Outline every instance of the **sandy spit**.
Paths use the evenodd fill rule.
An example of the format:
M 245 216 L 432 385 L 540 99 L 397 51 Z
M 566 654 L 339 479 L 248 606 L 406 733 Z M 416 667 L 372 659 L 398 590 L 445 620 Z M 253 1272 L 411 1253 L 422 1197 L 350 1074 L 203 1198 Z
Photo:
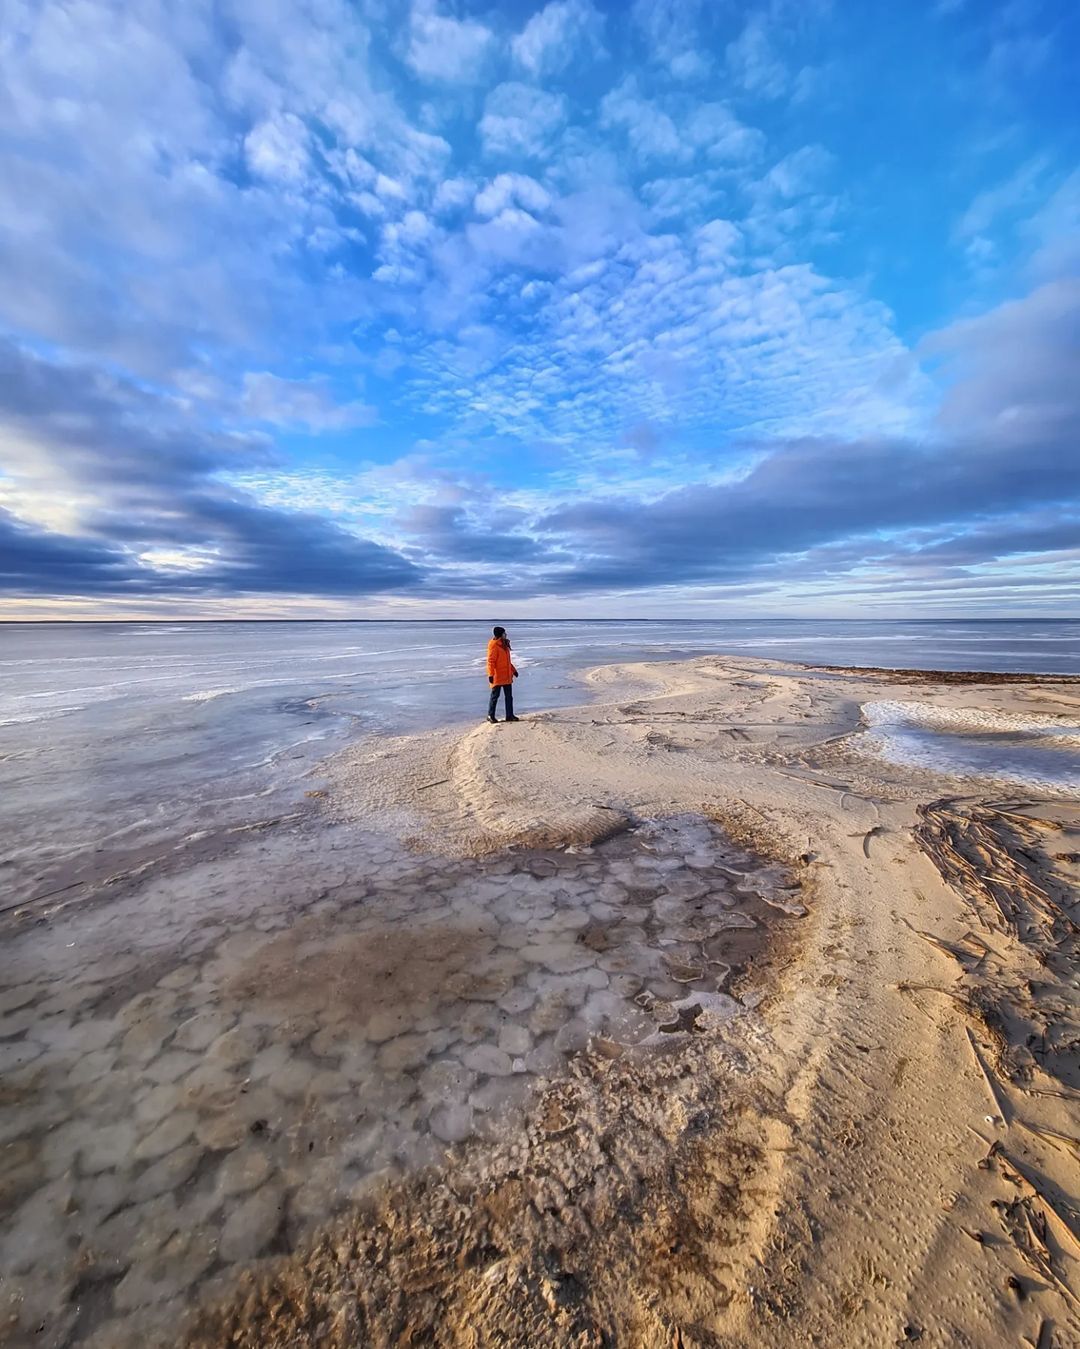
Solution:
M 1080 914 L 1080 805 L 1052 794 L 889 764 L 861 751 L 862 704 L 896 697 L 937 710 L 929 720 L 1076 719 L 1080 684 L 1059 679 L 948 679 L 921 672 L 823 672 L 758 660 L 713 658 L 599 669 L 590 675 L 594 701 L 500 726 L 355 746 L 334 763 L 330 808 L 340 819 L 393 819 L 403 836 L 460 857 L 516 846 L 585 847 L 643 817 L 700 810 L 800 882 L 806 916 L 769 953 L 769 991 L 752 1012 L 649 1059 L 599 1046 L 541 1098 L 521 1135 L 450 1156 L 445 1166 L 400 1186 L 229 1294 L 200 1323 L 191 1345 L 703 1346 L 1066 1346 L 1080 1343 L 1080 1009 L 1075 976 Z

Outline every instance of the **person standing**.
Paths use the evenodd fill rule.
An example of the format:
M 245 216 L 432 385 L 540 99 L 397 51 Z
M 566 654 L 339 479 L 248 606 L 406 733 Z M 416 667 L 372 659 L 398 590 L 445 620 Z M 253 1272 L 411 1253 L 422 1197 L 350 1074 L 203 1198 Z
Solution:
M 504 627 L 495 626 L 487 650 L 487 675 L 491 687 L 487 720 L 492 723 L 497 722 L 496 711 L 500 690 L 504 695 L 505 719 L 508 723 L 520 720 L 513 713 L 513 680 L 519 673 L 511 659 L 511 646 Z

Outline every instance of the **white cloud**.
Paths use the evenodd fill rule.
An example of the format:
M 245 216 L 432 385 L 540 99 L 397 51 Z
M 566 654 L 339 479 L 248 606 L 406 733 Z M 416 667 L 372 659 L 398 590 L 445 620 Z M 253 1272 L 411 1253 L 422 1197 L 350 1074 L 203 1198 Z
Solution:
M 378 251 L 380 264 L 373 273 L 373 279 L 383 286 L 396 286 L 407 290 L 422 283 L 427 274 L 429 253 L 444 237 L 444 231 L 424 212 L 413 209 L 404 213 L 399 220 L 385 222 L 381 230 Z
M 999 85 L 1001 92 L 1012 92 L 1019 82 L 1032 78 L 1048 61 L 1055 45 L 1049 33 L 1020 32 L 1014 35 L 1004 36 L 993 42 L 986 64 L 986 74 L 991 83 Z
M 347 199 L 359 211 L 365 216 L 375 220 L 383 219 L 386 214 L 386 206 L 373 192 L 347 193 Z
M 443 176 L 450 148 L 441 138 L 411 125 L 369 66 L 369 39 L 358 7 L 345 0 L 302 0 L 280 9 L 248 3 L 233 6 L 227 43 L 212 9 L 84 0 L 76 6 L 15 5 L 0 46 L 0 132 L 5 168 L 0 178 L 0 323 L 167 382 L 171 371 L 223 355 L 242 364 L 280 359 L 285 344 L 318 341 L 318 327 L 355 312 L 360 304 L 355 273 L 340 272 L 340 242 L 357 240 L 357 220 L 395 217 L 425 199 Z M 235 172 L 238 147 L 250 172 L 246 180 Z
M 682 94 L 662 100 L 650 99 L 641 96 L 636 78 L 628 77 L 606 95 L 601 104 L 601 126 L 622 128 L 637 157 L 643 161 L 672 160 L 686 163 L 699 152 L 715 162 L 739 162 L 760 155 L 766 139 L 761 132 L 744 124 L 721 102 L 694 102 Z
M 742 236 L 738 227 L 729 220 L 715 219 L 698 229 L 694 236 L 698 257 L 709 263 L 727 263 L 734 259 L 740 250 L 742 243 Z
M 768 32 L 765 16 L 759 12 L 749 17 L 739 37 L 727 46 L 726 55 L 729 71 L 744 91 L 764 97 L 777 97 L 783 93 L 788 77 L 786 67 L 776 54 Z
M 498 86 L 488 94 L 479 128 L 485 153 L 495 156 L 542 157 L 550 151 L 554 138 L 566 121 L 567 107 L 565 98 L 519 82 L 508 82 Z
M 727 200 L 730 183 L 729 176 L 721 171 L 711 169 L 681 176 L 656 178 L 642 185 L 641 195 L 651 208 L 652 215 L 659 220 L 679 221 L 687 225 L 716 209 L 718 203 Z
M 375 194 L 384 201 L 405 202 L 408 198 L 408 192 L 401 182 L 384 173 L 380 172 L 375 176 L 374 188 Z
M 1022 165 L 1006 180 L 977 194 L 955 227 L 954 235 L 959 241 L 987 233 L 1001 218 L 1025 209 L 1029 211 L 1037 196 L 1042 196 L 1041 187 L 1048 165 L 1046 157 L 1039 156 Z
M 711 62 L 699 51 L 687 50 L 678 53 L 670 59 L 668 67 L 672 75 L 677 79 L 687 81 L 701 80 L 712 70 Z
M 437 214 L 445 214 L 460 210 L 472 202 L 476 191 L 475 183 L 465 178 L 444 179 L 439 185 L 432 200 L 432 210 Z
M 475 259 L 488 266 L 492 264 L 543 270 L 547 251 L 548 232 L 533 215 L 517 206 L 506 206 L 482 224 L 471 224 L 467 227 L 466 236 Z
M 646 234 L 624 200 L 601 212 L 593 199 L 555 199 L 548 214 L 560 222 L 554 230 L 508 204 L 513 195 L 504 184 L 488 205 L 503 207 L 485 227 L 469 227 L 475 257 L 461 266 L 483 266 L 491 320 L 508 336 L 497 363 L 482 366 L 465 382 L 457 365 L 432 360 L 430 346 L 415 382 L 416 398 L 428 412 L 497 434 L 574 447 L 573 475 L 584 473 L 593 452 L 608 464 L 613 437 L 627 427 L 710 427 L 719 440 L 735 435 L 895 433 L 918 427 L 924 414 L 925 383 L 895 335 L 888 310 L 805 266 L 772 265 L 743 247 L 741 223 L 716 216 L 689 238 Z M 504 325 L 500 313 L 512 306 L 514 321 Z
M 724 105 L 714 102 L 697 104 L 685 120 L 685 133 L 688 140 L 714 162 L 737 162 L 755 157 L 763 151 L 766 137 L 759 130 L 746 126 Z
M 541 10 L 532 16 L 521 33 L 512 39 L 511 48 L 516 61 L 535 77 L 562 72 L 578 56 L 584 53 L 593 56 L 603 52 L 603 18 L 589 0 L 552 0 Z
M 530 212 L 544 211 L 550 204 L 550 195 L 542 185 L 529 176 L 516 173 L 503 173 L 498 175 L 475 196 L 475 209 L 480 216 L 491 217 L 497 215 L 514 203 Z
M 621 127 L 625 132 L 631 147 L 641 160 L 671 159 L 685 159 L 692 153 L 689 146 L 684 142 L 672 118 L 655 103 L 638 95 L 636 79 L 628 76 L 621 84 L 606 95 L 601 104 L 601 125 L 606 128 Z
M 180 547 L 169 549 L 149 549 L 138 554 L 138 561 L 154 570 L 198 572 L 217 564 L 220 557 L 220 550 Z
M 1054 192 L 1046 203 L 1022 228 L 1022 235 L 1035 246 L 1030 268 L 1037 276 L 1046 277 L 1080 272 L 1080 169 L 1069 175 Z
M 775 164 L 764 177 L 763 182 L 765 189 L 788 201 L 816 189 L 834 164 L 832 156 L 821 145 L 807 145 L 786 156 Z
M 247 163 L 251 172 L 265 178 L 298 185 L 308 177 L 310 166 L 308 147 L 310 135 L 304 123 L 292 113 L 284 113 L 259 123 L 245 137 L 244 146 Z
M 631 10 L 631 19 L 642 35 L 644 49 L 648 58 L 668 66 L 697 51 L 701 44 L 698 22 L 701 17 L 701 0 L 634 0 Z
M 491 30 L 476 20 L 458 20 L 440 13 L 435 0 L 413 0 L 410 18 L 409 42 L 406 59 L 411 68 L 423 78 L 441 82 L 471 84 L 479 79 L 494 47 L 495 37 Z
M 922 377 L 887 308 L 805 263 L 812 247 L 839 230 L 829 154 L 821 146 L 771 147 L 722 100 L 734 93 L 815 101 L 827 68 L 797 0 L 731 7 L 686 0 L 637 0 L 633 29 L 609 33 L 626 65 L 613 78 L 600 50 L 602 18 L 585 0 L 557 0 L 536 12 L 507 49 L 492 28 L 506 23 L 505 10 L 473 1 L 229 0 L 227 35 L 213 6 L 91 0 L 52 5 L 12 0 L 11 38 L 0 39 L 0 272 L 0 325 L 89 364 L 91 394 L 110 368 L 134 371 L 114 426 L 140 420 L 138 388 L 162 388 L 186 420 L 178 446 L 204 417 L 225 425 L 261 423 L 247 457 L 269 463 L 273 428 L 331 432 L 372 424 L 377 414 L 345 380 L 358 367 L 393 384 L 378 397 L 396 434 L 415 435 L 414 417 L 428 416 L 448 455 L 483 459 L 501 436 L 544 448 L 524 469 L 547 489 L 582 481 L 630 497 L 723 472 L 729 438 L 937 432 Z M 1064 183 L 1038 216 L 1017 220 L 1057 182 L 1051 158 L 1024 165 L 1001 185 L 982 177 L 980 194 L 956 211 L 955 242 L 977 270 L 997 261 L 1051 280 L 1078 261 L 1080 177 Z M 1009 398 L 989 426 L 955 398 L 944 407 L 953 424 L 996 433 L 1047 421 L 1077 301 L 1053 286 L 1020 311 L 999 327 L 958 330 L 957 344 L 986 343 L 986 377 Z M 89 520 L 98 499 L 92 474 L 68 489 L 49 481 L 28 505 L 0 478 L 0 499 L 26 519 Z M 164 532 L 141 555 L 160 571 L 205 565 Z M 382 69 L 367 24 L 392 21 L 385 40 L 408 68 Z M 854 231 L 843 264 L 857 275 L 872 257 Z M 719 50 L 712 102 L 691 85 Z M 167 456 L 139 447 L 139 462 L 157 474 Z M 1030 356 L 1036 370 L 1013 388 L 1014 370 Z M 302 506 L 300 490 L 282 484 L 283 506 Z M 78 414 L 89 426 L 99 414 L 90 395 Z M 738 15 L 717 48 L 714 27 Z M 593 97 L 618 78 L 595 117 Z M 8 439 L 0 458 L 29 455 Z M 106 435 L 101 476 L 117 450 Z M 396 509 L 403 489 L 387 485 L 386 500 Z M 336 510 L 330 488 L 317 509 Z M 43 445 L 55 468 L 66 456 Z
M 985 273 L 991 269 L 998 259 L 999 251 L 996 245 L 985 236 L 977 235 L 968 239 L 964 249 L 964 256 L 972 272 Z
M 790 87 L 790 98 L 793 105 L 798 106 L 814 103 L 820 113 L 822 105 L 829 100 L 830 90 L 835 88 L 838 81 L 842 81 L 843 77 L 835 63 L 826 63 L 802 66 L 795 74 Z
M 699 24 L 701 16 L 701 0 L 635 0 L 631 12 L 632 21 L 642 35 L 644 52 L 647 59 L 668 67 L 671 74 L 680 79 L 697 79 L 709 69 L 709 62 L 703 55 Z
M 284 379 L 269 372 L 250 372 L 244 375 L 241 408 L 245 415 L 253 420 L 281 427 L 303 426 L 312 431 L 340 430 L 371 425 L 378 419 L 374 408 L 358 400 L 341 403 L 335 401 L 327 381 L 318 377 L 305 380 Z

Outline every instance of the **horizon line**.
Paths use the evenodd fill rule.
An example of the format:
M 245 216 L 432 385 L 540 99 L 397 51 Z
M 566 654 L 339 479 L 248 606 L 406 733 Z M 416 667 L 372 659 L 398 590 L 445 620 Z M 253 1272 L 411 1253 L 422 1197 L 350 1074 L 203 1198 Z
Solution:
M 1080 623 L 1080 617 L 1063 615 L 1035 615 L 987 616 L 976 615 L 863 617 L 848 616 L 767 615 L 763 616 L 673 617 L 631 616 L 609 617 L 503 617 L 505 623 L 644 623 L 691 624 L 729 622 L 762 623 L 776 622 L 927 623 L 949 622 L 972 623 L 1053 622 Z M 393 623 L 452 623 L 489 625 L 491 617 L 443 618 L 350 618 L 336 617 L 186 618 L 0 618 L 0 625 L 116 625 L 133 624 L 204 625 L 208 624 Z

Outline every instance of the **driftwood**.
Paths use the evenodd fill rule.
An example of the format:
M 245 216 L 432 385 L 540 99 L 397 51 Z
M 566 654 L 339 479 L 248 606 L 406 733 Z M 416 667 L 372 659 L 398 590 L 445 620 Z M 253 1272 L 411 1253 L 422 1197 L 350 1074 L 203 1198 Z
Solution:
M 1071 982 L 1080 948 L 1080 926 L 1070 911 L 1076 897 L 1046 844 L 1063 826 L 1020 810 L 1016 804 L 944 798 L 919 807 L 915 838 L 946 884 L 956 893 L 987 934 L 986 940 L 971 931 L 955 942 L 907 925 L 922 940 L 956 963 L 958 977 L 952 989 L 937 988 L 983 1024 L 981 1029 L 964 1028 L 971 1054 L 995 1111 L 1006 1125 L 1018 1124 L 1035 1138 L 1075 1159 L 1080 1157 L 1080 1137 L 1014 1115 L 1005 1084 L 1012 1081 L 1029 1095 L 1079 1099 L 1063 1076 L 1077 1039 L 1076 1003 Z M 1080 1254 L 1080 1218 L 1047 1180 L 1004 1150 L 1001 1140 L 992 1143 L 978 1168 L 995 1169 L 1012 1190 L 1008 1197 L 993 1202 L 1003 1228 L 1032 1275 L 1080 1309 L 1080 1298 L 1071 1286 Z M 1034 1344 L 1045 1348 L 1054 1342 L 1051 1322 L 1042 1320 Z M 1054 1086 L 1030 1083 L 1030 1074 L 1039 1070 L 1060 1079 Z M 1024 1286 L 1012 1275 L 1010 1285 L 1019 1297 Z M 908 983 L 905 989 L 934 987 Z M 979 1040 L 993 1047 L 985 1054 Z
M 1032 1179 L 1017 1161 L 998 1147 L 995 1154 L 1000 1172 L 1004 1179 L 1015 1186 L 1018 1192 L 1013 1200 L 995 1203 L 1004 1230 L 1013 1242 L 1019 1254 L 1034 1272 L 1076 1306 L 1080 1307 L 1080 1300 L 1055 1268 L 1053 1254 L 1047 1238 L 1052 1229 L 1059 1242 L 1072 1248 L 1074 1256 L 1080 1253 L 1080 1238 L 1044 1189 Z
M 870 840 L 874 837 L 882 834 L 886 832 L 883 826 L 879 825 L 875 825 L 864 834 L 862 842 L 863 853 L 866 858 L 870 859 Z
M 901 921 L 917 936 L 943 954 L 956 961 L 965 972 L 976 969 L 983 963 L 991 952 L 991 948 L 971 931 L 967 932 L 955 943 L 951 943 L 915 926 L 901 916 Z M 978 949 L 966 949 L 970 946 Z
M 1069 910 L 1076 898 L 1068 879 L 1060 873 L 1044 845 L 1063 828 L 1058 822 L 1020 812 L 1013 803 L 983 802 L 955 798 L 938 800 L 919 807 L 915 838 L 941 875 L 991 937 L 985 940 L 971 932 L 955 944 L 913 928 L 920 938 L 956 960 L 964 970 L 957 986 L 967 992 L 969 1009 L 995 1044 L 994 1065 L 1000 1077 L 1015 1081 L 1033 1094 L 1038 1090 L 1026 1078 L 1036 1064 L 1043 1072 L 1060 1078 L 1070 1042 L 1078 1033 L 1075 998 L 1066 984 L 1080 954 L 1080 925 Z M 1006 1024 L 1014 1017 L 1027 1024 L 1027 1034 L 1007 1033 Z M 1048 1016 L 1052 1017 L 1057 1034 L 1047 1039 Z M 1014 948 L 1011 956 L 1003 943 Z
M 975 1062 L 986 1085 L 996 1111 L 1007 1126 L 1010 1122 L 1011 1111 L 996 1082 L 983 1060 L 970 1029 L 965 1027 L 965 1034 Z
M 955 1002 L 966 1012 L 970 1012 L 971 1008 L 968 1000 L 962 993 L 936 985 L 905 980 L 894 985 L 897 991 L 904 993 L 927 991 L 938 993 L 951 999 Z
M 1046 1141 L 1062 1150 L 1067 1150 L 1080 1160 L 1080 1139 L 1043 1126 L 1037 1126 L 1022 1119 L 1018 1121 L 1022 1127 L 1037 1137 Z
M 1065 1244 L 1071 1246 L 1074 1256 L 1080 1260 L 1080 1236 L 1047 1191 L 1034 1180 L 1029 1170 L 1014 1157 L 999 1148 L 997 1154 L 1000 1170 L 1005 1179 L 1016 1186 L 1026 1198 L 1041 1205 L 1043 1212 L 1052 1219 L 1056 1231 L 1066 1239 Z
M 1037 1096 L 1050 1097 L 1069 1101 L 1080 1102 L 1080 1092 L 1065 1090 L 1060 1090 L 1045 1088 L 1027 1087 L 1026 1091 L 1028 1095 Z
M 1080 927 L 1050 892 L 1034 855 L 1044 835 L 1060 828 L 1056 822 L 1025 815 L 995 804 L 971 803 L 942 799 L 917 808 L 920 820 L 914 835 L 945 881 L 969 902 L 981 924 L 1029 944 L 1055 948 L 1063 936 L 1075 937 Z

